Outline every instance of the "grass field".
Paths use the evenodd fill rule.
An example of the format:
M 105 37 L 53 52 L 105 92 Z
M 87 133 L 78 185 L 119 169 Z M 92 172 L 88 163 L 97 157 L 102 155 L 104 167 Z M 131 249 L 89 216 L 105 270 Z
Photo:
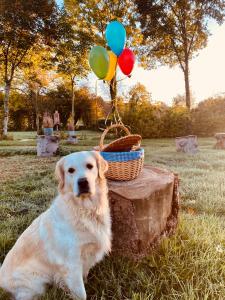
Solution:
M 205 299 L 220 300 L 225 299 L 225 151 L 213 149 L 214 139 L 201 138 L 199 142 L 200 152 L 194 156 L 190 156 L 175 152 L 174 139 L 144 140 L 143 144 L 146 154 L 145 162 L 157 166 L 169 169 L 179 174 L 181 181 L 180 185 L 181 199 L 181 210 L 179 224 L 176 235 L 163 241 L 159 248 L 138 264 L 125 259 L 108 257 L 91 271 L 86 286 L 89 300 L 160 300 L 175 299 L 186 300 Z M 31 222 L 38 215 L 48 207 L 52 199 L 56 194 L 56 183 L 53 174 L 55 163 L 59 158 L 37 158 L 35 154 L 35 133 L 15 133 L 13 141 L 0 141 L 0 262 L 2 262 L 6 254 L 15 242 L 19 235 Z M 63 155 L 73 151 L 88 150 L 98 143 L 99 137 L 96 133 L 86 132 L 81 132 L 79 145 L 69 146 L 62 142 L 60 151 Z M 69 299 L 61 291 L 51 288 L 40 300 L 58 300 Z M 0 300 L 8 299 L 4 292 L 0 290 Z

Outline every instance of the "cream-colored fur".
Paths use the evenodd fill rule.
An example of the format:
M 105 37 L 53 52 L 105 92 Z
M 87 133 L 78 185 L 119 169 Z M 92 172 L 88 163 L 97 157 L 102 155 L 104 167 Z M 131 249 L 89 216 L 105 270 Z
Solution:
M 107 195 L 107 187 L 104 175 L 107 169 L 107 164 L 97 152 L 80 152 L 71 154 L 62 158 L 57 164 L 56 169 L 56 175 L 59 181 L 59 194 L 53 202 L 49 209 L 39 216 L 22 234 L 6 257 L 0 270 L 0 287 L 11 293 L 16 300 L 31 300 L 44 293 L 46 284 L 56 284 L 69 290 L 73 299 L 86 299 L 86 294 L 83 279 L 87 277 L 89 270 L 107 254 L 111 248 L 111 224 L 108 200 Z M 87 193 L 80 194 L 78 184 L 79 178 L 87 178 L 90 191 Z M 75 171 L 71 175 L 71 169 Z

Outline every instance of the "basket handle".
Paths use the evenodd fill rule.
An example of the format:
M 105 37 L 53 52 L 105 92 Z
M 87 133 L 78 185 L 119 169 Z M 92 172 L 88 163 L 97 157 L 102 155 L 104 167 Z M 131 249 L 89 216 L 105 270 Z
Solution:
M 99 147 L 101 152 L 102 151 L 104 147 L 104 140 L 106 135 L 111 129 L 116 128 L 120 128 L 122 129 L 127 133 L 125 134 L 130 135 L 131 134 L 127 127 L 123 126 L 125 125 L 119 124 L 114 124 L 110 126 L 105 129 L 101 136 Z

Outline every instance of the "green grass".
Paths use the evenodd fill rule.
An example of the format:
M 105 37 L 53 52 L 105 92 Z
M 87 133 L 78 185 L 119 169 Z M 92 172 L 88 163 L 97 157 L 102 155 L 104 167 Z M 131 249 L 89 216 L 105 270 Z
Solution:
M 126 259 L 107 257 L 91 271 L 86 287 L 89 300 L 156 300 L 160 299 L 201 300 L 220 300 L 225 299 L 225 184 L 225 151 L 213 149 L 214 139 L 201 138 L 199 142 L 200 152 L 194 156 L 176 153 L 173 139 L 143 140 L 146 156 L 145 161 L 155 166 L 168 169 L 179 174 L 180 179 L 181 203 L 181 210 L 179 224 L 176 234 L 172 237 L 166 239 L 161 243 L 160 247 L 139 263 L 135 263 Z M 56 183 L 53 175 L 55 163 L 58 158 L 36 158 L 35 153 L 35 133 L 14 133 L 14 141 L 0 141 L 0 261 L 3 261 L 6 254 L 15 242 L 19 235 L 30 223 L 37 216 L 48 207 L 56 193 Z M 61 153 L 66 154 L 71 152 L 90 149 L 99 142 L 99 136 L 92 132 L 79 132 L 81 139 L 78 145 L 66 145 L 64 141 L 61 146 Z M 62 292 L 51 287 L 41 300 L 63 300 L 69 299 Z M 4 292 L 0 290 L 0 299 L 8 299 Z M 22 145 L 21 139 L 29 139 Z

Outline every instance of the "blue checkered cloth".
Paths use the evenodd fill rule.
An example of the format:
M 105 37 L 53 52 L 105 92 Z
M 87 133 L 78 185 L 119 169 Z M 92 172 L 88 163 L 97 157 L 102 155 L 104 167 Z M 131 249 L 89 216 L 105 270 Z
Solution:
M 106 161 L 115 162 L 122 162 L 127 161 L 140 159 L 140 158 L 144 157 L 144 149 L 142 148 L 140 149 L 135 151 L 125 152 L 100 152 L 102 156 Z

